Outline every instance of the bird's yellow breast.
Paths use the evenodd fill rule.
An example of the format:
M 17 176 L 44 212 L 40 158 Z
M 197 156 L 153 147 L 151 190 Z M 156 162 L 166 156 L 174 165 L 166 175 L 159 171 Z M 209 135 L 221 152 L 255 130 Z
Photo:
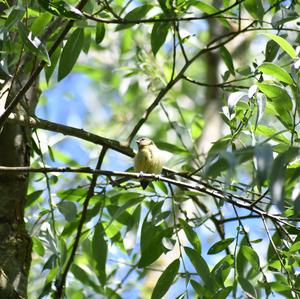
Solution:
M 162 169 L 162 163 L 160 150 L 154 145 L 153 145 L 140 149 L 135 157 L 134 163 L 134 167 L 136 172 L 155 173 L 161 173 Z

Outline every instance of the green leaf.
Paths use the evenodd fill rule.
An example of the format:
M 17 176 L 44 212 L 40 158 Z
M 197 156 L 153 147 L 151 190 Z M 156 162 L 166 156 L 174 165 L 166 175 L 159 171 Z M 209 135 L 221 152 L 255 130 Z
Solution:
M 27 195 L 26 206 L 27 207 L 31 206 L 42 194 L 44 190 L 37 190 Z
M 151 34 L 151 46 L 153 55 L 156 56 L 157 53 L 161 47 L 164 43 L 167 37 L 169 28 L 171 26 L 167 23 L 163 22 L 156 22 L 153 26 Z
M 51 64 L 51 63 L 47 50 L 45 46 L 37 37 L 33 36 L 32 32 L 29 32 L 23 24 L 24 23 L 19 22 L 18 25 L 19 32 L 22 40 L 27 49 L 37 56 L 40 59 L 44 61 L 49 65 Z
M 138 197 L 140 198 L 132 198 L 130 199 L 121 206 L 120 207 L 116 206 L 115 207 L 117 208 L 111 208 L 110 211 L 112 214 L 112 218 L 111 218 L 109 223 L 106 227 L 110 226 L 113 221 L 116 220 L 120 221 L 121 223 L 125 222 L 121 220 L 123 215 L 123 219 L 127 216 L 123 213 L 125 213 L 127 209 L 136 205 L 140 203 L 143 199 L 143 197 Z M 113 207 L 112 205 L 111 207 Z
M 162 224 L 158 225 L 160 223 L 166 218 L 161 214 L 164 214 L 161 210 L 164 201 L 153 203 L 153 204 L 146 216 L 143 222 L 141 233 L 141 237 L 140 246 L 141 257 L 137 267 L 141 267 L 140 268 L 148 266 L 152 263 L 166 250 L 162 243 L 162 239 L 171 237 L 173 231 L 171 227 L 167 228 Z M 152 220 L 150 221 L 147 220 L 150 214 L 151 211 L 152 216 Z M 151 236 L 151 238 L 148 237 Z
M 210 4 L 203 1 L 198 0 L 196 1 L 191 1 L 193 6 L 205 13 L 210 15 L 213 14 L 218 13 L 219 10 L 217 8 Z M 221 23 L 226 27 L 230 27 L 230 26 L 229 22 L 225 19 L 220 19 Z
M 36 252 L 39 256 L 43 257 L 45 254 L 45 249 L 43 245 L 41 240 L 38 237 L 34 236 L 32 238 L 33 245 L 33 249 L 32 249 L 35 254 Z
M 95 226 L 94 235 L 92 241 L 92 253 L 95 264 L 93 265 L 96 272 L 99 280 L 103 287 L 106 283 L 106 271 L 107 247 L 107 243 L 104 238 L 104 231 L 101 223 L 99 223 Z
M 64 200 L 64 201 L 61 202 L 57 204 L 57 206 L 59 210 L 64 216 L 67 221 L 72 221 L 76 219 L 77 213 L 77 208 L 74 202 Z
M 255 131 L 258 125 L 259 120 L 260 121 L 264 114 L 265 113 L 266 105 L 267 100 L 265 95 L 263 93 L 257 92 L 256 96 L 257 112 L 255 123 Z
M 179 219 L 180 226 L 182 227 L 188 240 L 194 248 L 200 255 L 201 253 L 201 243 L 196 233 L 185 220 L 181 219 Z
M 161 254 L 165 251 L 165 249 L 162 243 L 162 239 L 165 237 L 170 238 L 172 235 L 172 228 L 165 229 L 161 226 L 154 226 L 151 222 L 147 222 L 146 217 L 142 227 L 141 238 L 141 247 L 140 245 L 141 257 L 137 267 L 141 268 L 146 267 L 152 263 L 159 258 Z M 151 238 L 148 237 L 151 236 Z
M 125 15 L 124 19 L 127 20 L 132 21 L 142 19 L 148 12 L 153 6 L 148 4 L 146 5 L 140 6 L 135 8 L 131 11 Z M 132 22 L 134 23 L 124 24 L 120 24 L 116 27 L 116 31 L 126 29 L 134 26 L 136 23 Z
M 221 46 L 220 49 L 220 55 L 222 58 L 228 69 L 232 75 L 235 75 L 235 70 L 231 54 L 230 53 L 224 46 Z
M 256 176 L 258 183 L 259 186 L 262 186 L 264 182 L 268 177 L 273 163 L 273 154 L 272 147 L 268 144 L 263 144 L 255 147 L 255 152 L 254 150 L 255 162 L 257 171 L 256 172 Z
M 195 1 L 193 4 L 193 6 L 204 12 L 208 14 L 213 14 L 218 12 L 218 9 L 210 4 L 203 1 Z
M 105 25 L 102 23 L 97 23 L 96 28 L 96 36 L 95 40 L 97 44 L 99 44 L 103 41 L 105 34 Z
M 276 204 L 283 210 L 284 201 L 285 197 L 284 187 L 286 171 L 287 164 L 294 159 L 300 154 L 300 149 L 298 148 L 290 148 L 289 150 L 283 153 L 278 155 L 274 161 L 273 166 L 271 173 L 271 179 L 270 186 L 272 197 L 272 201 Z
M 194 280 L 190 280 L 190 282 L 197 295 L 203 295 L 205 291 L 203 287 L 197 282 Z
M 292 9 L 286 9 L 283 7 L 281 7 L 272 17 L 271 23 L 274 28 L 277 28 L 282 25 L 286 23 L 294 20 L 299 18 L 299 14 L 295 11 Z
M 217 242 L 212 246 L 211 247 L 208 251 L 208 254 L 214 254 L 218 253 L 222 251 L 226 248 L 233 242 L 234 238 L 228 238 Z
M 166 185 L 167 184 L 161 181 L 153 181 L 153 183 L 152 181 L 153 185 L 163 192 L 163 193 L 167 195 L 168 193 L 168 189 Z
M 87 191 L 86 189 L 80 187 L 75 189 L 70 189 L 62 190 L 57 192 L 57 196 L 58 196 L 62 199 L 66 199 L 75 201 L 77 202 L 86 197 Z
M 84 17 L 80 10 L 73 6 L 63 1 L 59 0 L 54 1 L 44 0 L 38 0 L 39 4 L 46 10 L 55 15 L 58 16 L 66 17 L 72 19 L 83 19 Z
M 280 47 L 274 40 L 269 40 L 266 45 L 265 52 L 265 60 L 266 62 L 270 62 L 274 60 L 277 54 Z
M 80 281 L 83 285 L 87 286 L 91 286 L 97 294 L 100 290 L 99 289 L 99 287 L 95 282 L 91 280 L 90 275 L 82 268 L 77 265 L 78 264 L 73 263 L 71 267 L 71 271 L 75 278 Z
M 84 32 L 83 28 L 77 28 L 71 35 L 68 39 L 66 44 L 65 45 L 61 54 L 58 71 L 58 81 L 62 80 L 62 79 L 70 73 L 73 67 L 76 62 L 79 55 L 83 46 L 84 40 Z
M 242 288 L 245 292 L 250 294 L 252 297 L 253 298 L 257 298 L 257 294 L 255 289 L 253 285 L 246 279 L 242 277 L 239 276 L 238 279 L 238 281 Z
M 289 250 L 290 253 L 292 253 L 297 251 L 298 253 L 300 250 L 300 241 L 298 241 L 293 244 L 292 245 Z
M 159 299 L 163 297 L 166 293 L 172 284 L 177 274 L 179 269 L 180 263 L 179 259 L 176 259 L 167 267 L 159 278 L 155 286 L 152 294 L 151 299 Z
M 245 0 L 243 3 L 246 9 L 253 18 L 257 19 L 262 20 L 264 16 L 264 11 L 263 6 L 261 0 Z
M 233 267 L 235 261 L 232 255 L 227 255 L 218 262 L 214 267 L 211 272 L 213 276 L 216 280 L 219 285 L 223 287 L 224 287 L 225 283 L 226 280 L 229 274 Z
M 159 141 L 155 143 L 157 144 L 157 145 L 161 150 L 168 151 L 171 153 L 176 154 L 180 154 L 178 155 L 184 154 L 188 151 L 182 147 L 178 146 L 175 144 L 168 143 L 166 142 Z
M 292 78 L 286 70 L 275 64 L 271 63 L 264 63 L 258 67 L 258 70 L 266 74 L 271 76 L 282 82 L 286 83 L 290 85 L 294 85 L 295 84 Z
M 272 107 L 274 108 L 280 121 L 284 124 L 283 125 L 289 129 L 291 129 L 293 125 L 292 112 L 292 101 L 287 91 L 276 85 L 267 84 L 263 83 L 257 83 L 258 88 L 266 95 L 266 97 L 270 99 L 271 100 L 267 103 Z
M 25 13 L 25 9 L 20 7 L 13 8 L 6 20 L 3 27 L 0 29 L 0 33 L 7 31 L 5 32 L 7 32 L 11 30 L 19 21 L 21 21 Z
M 271 39 L 277 43 L 292 59 L 296 58 L 296 52 L 292 46 L 287 40 L 282 38 L 282 37 L 272 34 L 266 33 L 262 34 L 264 35 L 270 39 Z
M 292 108 L 292 103 L 290 99 L 290 98 L 285 90 L 278 86 L 273 84 L 259 83 L 257 83 L 258 88 L 269 98 L 273 100 L 275 99 L 276 100 L 280 103 L 282 103 L 282 106 L 289 110 Z
M 230 94 L 228 98 L 228 103 L 229 109 L 231 112 L 233 111 L 235 107 L 238 102 L 243 100 L 247 101 L 249 98 L 248 99 L 248 94 L 245 92 L 234 92 Z
M 201 278 L 205 283 L 207 286 L 212 287 L 211 275 L 210 274 L 209 268 L 207 264 L 203 258 L 200 254 L 200 253 L 191 248 L 187 247 L 184 247 L 185 252 L 192 263 L 195 269 Z
M 264 125 L 258 125 L 256 128 L 255 132 L 260 136 L 263 136 L 268 138 L 269 139 L 288 145 L 290 144 L 290 141 L 281 133 L 274 129 Z
M 50 22 L 52 17 L 53 17 L 50 13 L 46 12 L 45 13 L 41 13 L 33 22 L 31 26 L 31 30 L 34 35 L 36 36 L 42 34 L 45 29 L 45 28 Z
M 228 296 L 232 290 L 234 288 L 230 286 L 228 287 L 226 287 L 219 291 L 214 295 L 214 299 L 224 299 L 228 298 Z
M 241 248 L 241 252 L 249 263 L 250 263 L 255 271 L 259 271 L 260 265 L 260 263 L 259 258 L 257 254 L 250 246 L 242 245 Z

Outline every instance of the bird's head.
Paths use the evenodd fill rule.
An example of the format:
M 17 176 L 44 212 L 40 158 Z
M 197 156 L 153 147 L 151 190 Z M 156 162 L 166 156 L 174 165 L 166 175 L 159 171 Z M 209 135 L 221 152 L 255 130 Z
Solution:
M 137 140 L 136 139 L 136 143 L 138 144 L 139 149 L 149 146 L 154 144 L 154 143 L 151 139 L 144 137 L 141 138 Z

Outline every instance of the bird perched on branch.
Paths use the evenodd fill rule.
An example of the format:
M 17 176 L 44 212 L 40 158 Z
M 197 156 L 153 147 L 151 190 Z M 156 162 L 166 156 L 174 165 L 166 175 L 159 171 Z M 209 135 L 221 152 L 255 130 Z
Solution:
M 139 139 L 135 142 L 138 144 L 138 151 L 135 157 L 134 162 L 134 168 L 135 172 L 142 172 L 147 173 L 160 174 L 162 170 L 163 167 L 162 154 L 155 144 L 151 139 L 143 137 Z M 147 180 L 142 180 L 141 183 L 142 188 L 145 189 L 149 183 Z

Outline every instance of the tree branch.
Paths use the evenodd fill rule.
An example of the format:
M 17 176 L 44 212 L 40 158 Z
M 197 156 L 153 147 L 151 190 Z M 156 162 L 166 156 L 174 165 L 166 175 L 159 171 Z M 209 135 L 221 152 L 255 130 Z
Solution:
M 11 113 L 8 119 L 8 122 L 13 123 L 17 123 L 23 126 L 42 129 L 54 132 L 61 133 L 64 135 L 76 137 L 96 144 L 104 146 L 126 155 L 130 157 L 134 157 L 134 153 L 132 149 L 119 142 L 115 140 L 106 138 L 86 131 L 82 129 L 72 127 L 56 123 L 48 121 L 35 117 L 28 117 L 14 113 Z
M 198 183 L 183 182 L 160 175 L 155 174 L 139 173 L 135 173 L 118 171 L 98 170 L 94 170 L 88 167 L 76 168 L 64 167 L 66 168 L 43 168 L 21 167 L 8 167 L 0 166 L 0 173 L 19 173 L 35 173 L 58 172 L 83 173 L 88 173 L 97 175 L 101 175 L 109 177 L 115 176 L 139 179 L 147 179 L 158 180 L 175 185 L 184 189 L 190 189 L 198 192 L 204 194 L 214 197 L 218 199 L 223 200 L 236 206 L 250 211 L 254 213 L 271 219 L 274 221 L 284 224 L 300 231 L 300 228 L 297 227 L 287 222 L 288 218 L 277 215 L 271 214 L 256 206 L 251 206 L 251 200 L 248 199 L 241 196 L 235 196 L 233 200 L 233 195 L 224 192 L 223 190 L 219 190 L 214 187 L 212 187 Z

